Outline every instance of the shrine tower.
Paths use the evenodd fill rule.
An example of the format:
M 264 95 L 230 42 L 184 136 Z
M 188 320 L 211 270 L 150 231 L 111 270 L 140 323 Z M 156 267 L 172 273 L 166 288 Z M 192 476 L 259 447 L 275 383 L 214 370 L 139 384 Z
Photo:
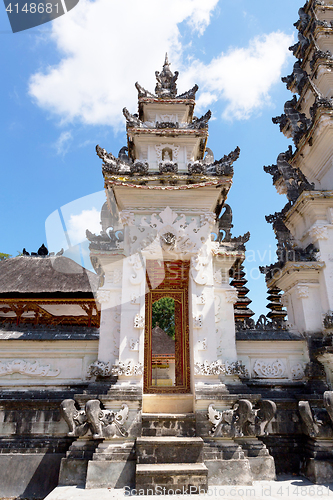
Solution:
M 225 238 L 218 219 L 232 183 L 233 163 L 239 156 L 239 148 L 215 162 L 212 151 L 206 148 L 210 110 L 200 118 L 193 116 L 197 86 L 178 96 L 176 84 L 178 72 L 172 73 L 167 55 L 162 70 L 157 72 L 155 94 L 149 92 L 136 83 L 138 94 L 138 114 L 132 114 L 124 107 L 123 112 L 126 119 L 128 146 L 121 149 L 117 158 L 97 145 L 97 154 L 103 161 L 103 172 L 108 202 L 102 210 L 102 231 L 100 236 L 89 235 L 92 261 L 103 279 L 97 297 L 102 305 L 98 361 L 95 368 L 105 375 L 105 371 L 118 377 L 117 385 L 124 386 L 129 385 L 143 388 L 143 411 L 177 412 L 192 412 L 196 406 L 196 391 L 208 386 L 225 387 L 225 383 L 239 383 L 240 365 L 237 361 L 235 336 L 234 305 L 238 296 L 237 292 L 229 283 L 229 272 L 233 265 L 244 260 L 244 242 L 250 237 Z M 153 359 L 152 330 L 152 311 L 154 303 L 165 297 L 174 301 L 175 353 Z M 175 374 L 170 379 L 167 368 Z M 162 377 L 157 380 L 157 369 Z

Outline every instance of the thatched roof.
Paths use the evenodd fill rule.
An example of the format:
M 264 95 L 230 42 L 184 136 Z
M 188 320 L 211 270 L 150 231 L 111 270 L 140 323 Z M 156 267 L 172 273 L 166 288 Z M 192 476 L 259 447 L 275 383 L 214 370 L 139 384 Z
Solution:
M 175 341 L 169 336 L 168 336 L 166 332 L 158 326 L 152 329 L 152 355 L 166 354 L 175 355 Z
M 17 293 L 23 294 L 58 293 L 91 293 L 97 289 L 99 279 L 97 275 L 87 270 L 72 260 L 64 256 L 44 257 L 36 257 L 21 256 L 13 258 L 7 259 L 0 261 L 0 294 Z

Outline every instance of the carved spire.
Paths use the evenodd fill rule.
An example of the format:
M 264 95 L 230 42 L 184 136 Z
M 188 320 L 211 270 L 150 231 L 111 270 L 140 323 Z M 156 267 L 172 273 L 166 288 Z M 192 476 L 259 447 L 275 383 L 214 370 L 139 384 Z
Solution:
M 249 289 L 245 286 L 247 282 L 245 278 L 244 266 L 242 264 L 238 264 L 237 267 L 232 270 L 232 274 L 233 278 L 229 285 L 235 287 L 238 293 L 238 297 L 237 301 L 234 305 L 234 310 L 235 322 L 248 323 L 248 320 L 255 314 L 248 306 L 252 301 L 247 296 Z
M 177 94 L 177 90 L 176 81 L 178 77 L 178 70 L 173 74 L 170 68 L 170 64 L 169 62 L 167 53 L 166 52 L 165 61 L 161 72 L 156 71 L 155 74 L 157 82 L 155 89 L 155 94 L 160 98 L 174 98 Z
M 268 296 L 267 298 L 269 302 L 267 306 L 271 311 L 267 314 L 267 318 L 271 319 L 273 323 L 275 323 L 280 326 L 281 326 L 284 321 L 287 315 L 287 311 L 283 310 L 283 306 L 281 300 L 281 291 L 278 287 L 274 287 L 268 290 Z

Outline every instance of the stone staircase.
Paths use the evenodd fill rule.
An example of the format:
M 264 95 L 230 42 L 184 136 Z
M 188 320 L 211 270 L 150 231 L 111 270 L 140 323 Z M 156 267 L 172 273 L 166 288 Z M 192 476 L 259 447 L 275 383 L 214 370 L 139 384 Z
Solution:
M 207 491 L 207 479 L 208 471 L 203 462 L 203 448 L 204 444 L 203 439 L 195 436 L 195 416 L 191 414 L 142 414 L 142 437 L 136 439 L 136 452 L 137 456 L 136 473 L 136 490 L 142 490 L 147 494 L 153 494 L 202 493 Z

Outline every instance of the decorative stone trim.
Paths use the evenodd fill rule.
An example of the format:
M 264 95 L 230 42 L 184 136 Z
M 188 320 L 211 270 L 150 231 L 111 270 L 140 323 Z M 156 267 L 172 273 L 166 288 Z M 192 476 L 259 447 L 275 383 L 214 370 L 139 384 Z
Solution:
M 99 400 L 88 400 L 84 410 L 77 410 L 74 400 L 68 399 L 62 402 L 60 406 L 60 411 L 62 416 L 68 425 L 69 431 L 67 435 L 71 437 L 80 437 L 86 435 L 89 430 L 92 434 L 93 439 L 111 438 L 118 437 L 127 437 L 128 433 L 123 426 L 128 417 L 129 412 L 129 408 L 127 404 L 122 404 L 121 409 L 117 411 L 107 410 L 102 409 Z
M 194 365 L 194 371 L 195 375 L 202 375 L 206 376 L 217 375 L 224 375 L 228 376 L 237 375 L 241 377 L 248 377 L 249 374 L 245 366 L 240 361 L 236 361 L 231 363 L 225 362 L 224 364 L 220 359 L 209 363 L 206 359 L 203 363 L 197 362 Z
M 328 227 L 325 225 L 313 225 L 308 232 L 309 235 L 311 239 L 315 241 L 318 240 L 327 240 L 328 238 Z
M 204 293 L 200 294 L 202 295 L 197 295 L 197 298 L 196 303 L 200 305 L 202 305 L 206 303 L 206 298 Z
M 305 374 L 304 371 L 304 365 L 301 363 L 297 363 L 291 367 L 291 373 L 292 379 L 296 380 L 300 380 L 304 378 Z
M 144 316 L 140 315 L 141 314 L 136 314 L 134 318 L 134 328 L 141 329 L 145 327 L 145 320 Z
M 286 372 L 286 368 L 285 363 L 280 359 L 273 360 L 257 359 L 253 366 L 253 376 L 256 378 L 287 378 Z
M 102 377 L 107 377 L 111 376 L 111 362 L 106 363 L 106 362 L 101 361 L 97 360 L 90 365 L 89 364 L 88 371 L 88 378 L 97 377 L 97 376 Z
M 120 212 L 119 215 L 122 225 L 126 225 L 130 226 L 134 225 L 135 216 L 133 212 L 126 210 L 124 210 Z
M 201 227 L 205 225 L 206 224 L 210 225 L 210 226 L 215 224 L 216 218 L 216 216 L 214 212 L 208 212 L 200 216 L 200 223 Z
M 138 298 L 139 298 L 136 294 L 132 293 L 131 296 L 131 304 L 138 304 Z
M 207 350 L 207 338 L 202 338 L 204 339 L 199 339 L 198 342 L 198 350 L 203 351 Z
M 289 304 L 289 294 L 283 293 L 285 294 L 281 295 L 281 304 L 285 307 L 287 307 Z
M 296 288 L 296 294 L 297 298 L 301 299 L 302 298 L 308 298 L 309 296 L 309 287 L 305 285 L 297 285 Z
M 111 298 L 111 291 L 106 289 L 99 289 L 97 292 L 97 299 L 100 304 L 105 304 L 109 302 Z
M 11 361 L 0 361 L 0 376 L 10 375 L 16 373 L 23 375 L 27 375 L 33 377 L 55 377 L 59 375 L 60 371 L 59 369 L 53 370 L 51 369 L 51 365 L 40 365 L 38 361 L 29 362 L 22 359 L 15 359 Z
M 325 329 L 333 329 L 333 311 L 329 311 L 324 317 L 323 321 L 323 325 Z
M 203 317 L 202 315 L 198 315 L 193 317 L 193 324 L 194 328 L 202 328 L 203 324 Z
M 156 147 L 155 148 L 157 160 L 158 162 L 162 162 L 162 153 L 163 149 L 167 149 L 167 148 L 171 149 L 172 153 L 172 159 L 173 161 L 177 161 L 178 159 L 178 155 L 180 150 L 180 146 L 176 146 L 172 144 L 158 144 L 154 146 Z
M 226 301 L 227 303 L 231 303 L 233 304 L 237 302 L 238 298 L 238 291 L 236 290 L 229 290 L 225 292 Z
M 140 340 L 131 338 L 129 341 L 129 349 L 132 351 L 139 351 L 139 341 Z
M 111 367 L 111 372 L 113 375 L 122 376 L 120 375 L 127 376 L 139 376 L 143 374 L 143 365 L 140 363 L 135 364 L 133 360 L 131 360 L 125 363 L 120 361 Z

